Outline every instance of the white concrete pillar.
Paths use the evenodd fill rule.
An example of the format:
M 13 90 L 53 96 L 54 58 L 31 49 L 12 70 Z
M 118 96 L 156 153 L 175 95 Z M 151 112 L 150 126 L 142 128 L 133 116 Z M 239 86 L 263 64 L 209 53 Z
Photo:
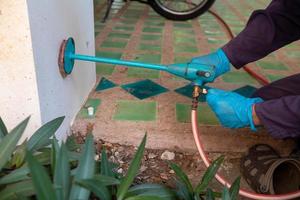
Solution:
M 74 37 L 76 44 L 76 51 L 85 54 L 94 55 L 94 33 L 93 0 L 87 0 L 83 1 L 79 0 L 18 0 L 14 1 L 8 0 L 0 0 L 0 115 L 4 120 L 10 129 L 27 116 L 32 115 L 31 120 L 26 132 L 26 136 L 30 136 L 40 125 L 60 116 L 66 116 L 65 121 L 57 133 L 58 138 L 64 138 L 77 113 L 80 109 L 94 85 L 96 77 L 94 63 L 76 62 L 73 73 L 68 77 L 63 79 L 58 71 L 57 59 L 59 47 L 62 40 L 70 36 Z

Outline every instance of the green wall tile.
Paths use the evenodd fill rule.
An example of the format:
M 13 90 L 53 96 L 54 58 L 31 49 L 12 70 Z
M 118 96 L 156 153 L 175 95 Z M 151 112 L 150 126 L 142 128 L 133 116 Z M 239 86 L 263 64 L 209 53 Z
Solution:
M 160 40 L 163 38 L 159 35 L 145 35 L 144 33 L 141 37 L 142 40 L 151 40 L 149 41 L 156 40 Z
M 174 27 L 181 28 L 192 28 L 192 24 L 184 22 L 174 22 Z
M 138 61 L 150 63 L 160 64 L 161 62 L 161 55 L 159 54 L 139 54 L 135 56 L 135 60 Z
M 271 82 L 284 78 L 286 76 L 281 75 L 277 75 L 270 74 L 266 75 L 267 77 Z
M 101 101 L 100 99 L 88 99 L 84 106 L 81 109 L 78 114 L 79 117 L 82 118 L 94 118 L 99 105 L 100 105 Z M 94 114 L 93 116 L 89 116 L 88 113 L 88 112 L 87 108 L 91 106 L 94 107 Z
M 122 100 L 117 102 L 117 108 L 116 112 L 113 117 L 114 120 L 120 120 L 139 121 L 152 121 L 156 120 L 157 110 L 157 106 L 156 102 L 152 102 L 134 101 L 130 101 Z
M 114 30 L 125 31 L 132 31 L 136 28 L 135 27 L 127 26 L 116 26 L 112 29 Z
M 148 27 L 144 27 L 143 30 L 143 32 L 156 33 L 162 33 L 162 30 L 164 29 L 160 28 Z
M 260 67 L 266 70 L 288 70 L 288 69 L 284 64 L 280 62 L 268 61 L 259 61 L 257 62 L 256 62 Z
M 250 75 L 245 72 L 231 71 L 233 72 L 226 73 L 226 74 L 222 76 L 222 78 L 224 82 L 233 83 L 241 83 L 252 84 L 257 82 L 250 76 Z
M 177 53 L 183 52 L 192 53 L 197 53 L 198 51 L 197 47 L 196 46 L 180 45 L 176 45 L 174 51 Z
M 127 42 L 115 41 L 104 41 L 101 45 L 101 47 L 110 48 L 125 48 L 127 44 Z
M 219 124 L 218 120 L 215 115 L 211 110 L 208 105 L 204 104 L 199 104 L 198 109 L 198 122 L 202 124 L 209 125 L 217 125 Z M 176 117 L 177 121 L 183 123 L 187 123 L 191 122 L 190 114 L 191 112 L 191 106 L 188 104 L 186 104 L 176 103 Z
M 160 45 L 150 44 L 141 43 L 138 48 L 140 50 L 156 51 L 161 51 L 161 47 Z
M 97 51 L 96 54 L 97 57 L 105 57 L 119 59 L 121 58 L 122 54 L 121 52 L 111 52 L 101 51 Z
M 174 38 L 176 45 L 179 43 L 187 43 L 196 44 L 196 41 L 194 37 L 175 37 L 175 40 Z
M 96 65 L 96 73 L 100 75 L 111 75 L 113 73 L 115 66 L 113 65 L 98 63 Z
M 145 21 L 145 25 L 150 26 L 164 26 L 165 23 L 162 21 Z
M 185 63 L 190 61 L 191 59 L 191 57 L 176 56 L 175 54 L 174 63 Z
M 116 38 L 129 39 L 131 36 L 131 34 L 123 33 L 119 33 L 113 32 L 109 34 L 108 37 L 109 38 Z
M 160 74 L 160 72 L 156 70 L 145 69 L 139 68 L 129 68 L 127 72 L 127 76 L 129 77 L 140 78 L 144 78 L 155 79 L 159 78 Z

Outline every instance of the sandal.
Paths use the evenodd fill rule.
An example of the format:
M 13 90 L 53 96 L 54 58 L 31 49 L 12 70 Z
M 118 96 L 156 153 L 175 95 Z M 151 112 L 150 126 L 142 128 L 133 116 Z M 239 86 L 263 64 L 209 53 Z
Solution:
M 270 194 L 280 194 L 284 193 L 291 192 L 298 190 L 300 185 L 300 164 L 299 160 L 290 157 L 286 158 L 281 158 L 277 152 L 270 146 L 265 144 L 259 144 L 250 148 L 248 154 L 242 158 L 241 163 L 241 172 L 252 189 L 259 193 Z

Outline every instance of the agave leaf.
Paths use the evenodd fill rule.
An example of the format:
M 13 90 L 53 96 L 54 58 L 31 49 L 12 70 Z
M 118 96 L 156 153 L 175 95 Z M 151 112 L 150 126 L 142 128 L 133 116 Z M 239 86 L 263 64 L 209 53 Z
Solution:
M 23 181 L 12 184 L 7 185 L 0 193 L 1 200 L 11 200 L 18 199 L 18 195 L 27 197 L 35 194 L 35 192 L 33 184 L 31 180 L 26 180 L 24 181 Z
M 222 200 L 232 200 L 230 196 L 229 189 L 228 191 L 227 187 L 224 187 L 222 194 Z
M 68 157 L 66 145 L 63 143 L 62 143 L 57 156 L 57 159 L 55 167 L 54 176 L 54 180 L 53 180 L 55 187 L 56 196 L 58 200 L 63 200 L 68 199 L 69 195 L 70 187 L 70 181 L 71 177 L 70 172 L 69 159 Z
M 166 187 L 162 185 L 156 184 L 139 184 L 141 185 L 137 185 L 130 188 L 126 194 L 126 198 L 134 196 L 140 196 L 138 195 L 147 196 L 155 196 L 160 198 L 164 200 L 171 200 L 175 199 L 175 193 Z
M 29 166 L 24 165 L 24 166 L 15 170 L 4 176 L 0 179 L 0 185 L 13 183 L 16 182 L 26 180 L 31 178 L 28 175 L 30 171 L 28 167 Z
M 242 178 L 238 177 L 231 186 L 229 190 L 230 196 L 232 200 L 236 200 L 238 197 L 240 185 L 240 179 Z
M 141 195 L 137 196 L 134 196 L 126 198 L 125 200 L 164 200 L 162 198 L 155 196 L 146 196 Z
M 95 165 L 95 161 L 94 159 L 95 155 L 95 151 L 93 138 L 92 134 L 88 134 L 86 138 L 86 139 L 82 155 L 81 155 L 74 179 L 77 181 L 83 179 L 89 179 L 93 177 L 94 173 Z M 69 199 L 71 200 L 75 199 L 79 199 L 84 200 L 89 198 L 90 193 L 91 192 L 86 189 L 76 184 L 73 184 L 71 190 L 70 196 Z
M 222 163 L 224 159 L 224 156 L 220 156 L 220 157 L 213 161 L 211 165 L 209 166 L 204 175 L 202 178 L 201 182 L 198 184 L 195 190 L 195 192 L 197 195 L 201 193 L 202 191 L 206 190 L 207 187 L 210 182 L 214 177 Z
M 27 152 L 26 157 L 28 164 L 32 177 L 32 179 L 34 186 L 38 199 L 42 199 L 45 200 L 49 199 L 50 200 L 54 200 L 56 199 L 52 183 L 51 182 L 50 178 L 47 173 L 44 167 L 38 162 L 36 158 L 34 158 L 32 154 L 29 152 Z
M 126 194 L 128 189 L 132 183 L 139 169 L 141 161 L 142 160 L 146 142 L 147 135 L 145 133 L 145 135 L 140 145 L 139 146 L 137 151 L 130 165 L 127 173 L 123 180 L 122 180 L 117 192 L 117 200 L 123 200 Z
M 179 180 L 180 181 L 185 185 L 191 195 L 192 194 L 194 193 L 192 185 L 189 180 L 188 177 L 179 166 L 174 163 L 169 163 L 169 166 L 173 169 L 177 176 Z
M 88 179 L 91 180 L 95 181 L 96 184 L 98 182 L 106 186 L 115 185 L 119 185 L 120 183 L 121 182 L 117 179 L 112 177 L 99 174 L 96 174 L 92 179 Z
M 209 188 L 208 187 L 206 194 L 206 200 L 215 200 L 215 197 L 213 191 Z
M 50 155 L 50 161 L 51 171 L 54 176 L 55 170 L 55 169 L 58 157 L 60 150 L 59 144 L 57 139 L 54 137 L 52 141 L 52 143 Z
M 17 146 L 17 147 L 11 159 L 10 164 L 13 167 L 18 168 L 24 164 L 26 152 L 26 145 L 27 141 L 25 140 L 21 145 Z
M 64 119 L 64 117 L 59 117 L 47 123 L 38 129 L 32 136 L 29 140 L 27 144 L 27 149 L 31 151 L 33 150 L 37 150 L 50 144 L 51 144 L 51 139 L 50 139 L 55 133 L 59 127 L 62 123 Z
M 17 126 L 8 134 L 1 140 L 0 147 L 0 171 L 10 158 L 16 147 L 17 143 L 22 135 L 28 123 L 29 119 L 29 117 L 28 117 Z
M 2 138 L 6 136 L 8 133 L 8 131 L 1 117 L 0 118 L 0 143 L 2 139 Z
M 108 189 L 105 185 L 98 181 L 94 181 L 93 179 L 87 179 L 85 180 L 77 180 L 76 183 L 84 187 L 92 192 L 98 197 L 102 200 L 111 200 L 112 195 L 110 193 Z
M 188 189 L 187 189 L 186 185 L 181 182 L 177 180 L 175 180 L 176 182 L 176 188 L 177 188 L 176 192 L 178 197 L 183 200 L 193 200 L 193 194 L 189 193 Z
M 76 140 L 76 137 L 74 135 L 70 135 L 67 139 L 66 144 L 68 150 L 71 151 L 75 151 L 79 149 L 81 149 L 82 145 L 81 147 L 81 144 L 78 144 Z
M 38 153 L 34 154 L 35 160 L 36 158 L 38 162 L 43 165 L 47 165 L 51 164 L 51 149 L 47 150 L 49 151 L 45 151 L 41 153 Z
M 114 177 L 110 163 L 108 160 L 106 150 L 107 149 L 103 148 L 101 154 L 101 174 L 104 175 L 112 177 Z

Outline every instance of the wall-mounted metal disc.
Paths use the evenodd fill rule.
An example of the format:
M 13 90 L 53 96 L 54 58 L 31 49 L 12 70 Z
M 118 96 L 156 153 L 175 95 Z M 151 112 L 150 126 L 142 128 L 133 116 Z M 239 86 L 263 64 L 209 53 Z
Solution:
M 72 57 L 75 53 L 75 44 L 73 38 L 72 39 L 71 37 L 66 40 L 63 40 L 63 41 L 60 47 L 58 62 L 60 72 L 63 77 L 65 77 L 70 74 L 71 74 L 72 71 L 74 66 L 74 60 Z

